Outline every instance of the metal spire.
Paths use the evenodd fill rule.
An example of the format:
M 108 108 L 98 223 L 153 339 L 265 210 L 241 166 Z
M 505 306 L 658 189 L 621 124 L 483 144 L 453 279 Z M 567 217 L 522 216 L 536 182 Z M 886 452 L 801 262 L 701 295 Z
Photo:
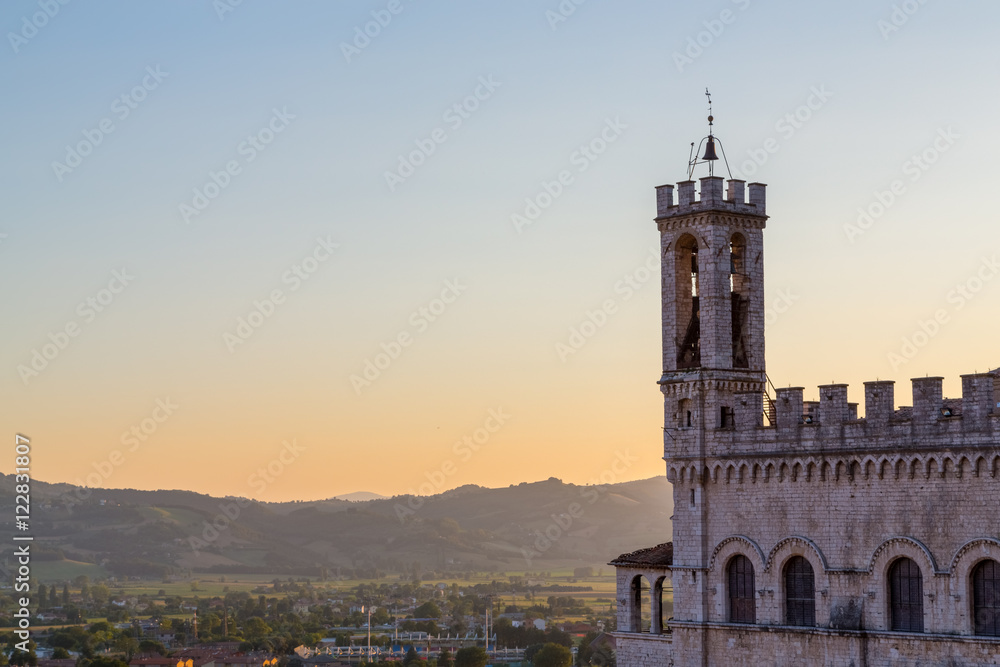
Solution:
M 714 176 L 714 161 L 719 159 L 716 149 L 716 141 L 722 150 L 722 143 L 715 138 L 713 133 L 714 123 L 711 94 L 706 86 L 705 93 L 707 98 L 709 114 L 708 117 L 709 129 L 709 133 L 707 137 L 703 138 L 697 152 L 694 150 L 695 144 L 691 142 L 691 150 L 689 154 L 689 159 L 688 180 L 692 178 L 696 165 L 707 162 L 709 167 L 709 176 Z M 732 176 L 723 149 L 722 154 L 731 180 Z M 697 157 L 701 150 L 701 144 L 705 144 L 705 151 L 702 157 Z

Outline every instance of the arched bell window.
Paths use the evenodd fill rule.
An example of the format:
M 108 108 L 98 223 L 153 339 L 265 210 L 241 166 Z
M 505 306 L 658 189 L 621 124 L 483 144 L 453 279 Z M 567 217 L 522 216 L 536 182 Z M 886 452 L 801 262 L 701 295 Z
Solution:
M 730 241 L 730 276 L 731 298 L 732 328 L 732 356 L 734 368 L 749 368 L 749 346 L 747 336 L 750 305 L 749 300 L 749 277 L 746 272 L 746 239 L 741 233 L 734 233 Z
M 675 245 L 675 265 L 676 317 L 678 337 L 677 341 L 677 369 L 700 368 L 700 333 L 698 247 L 697 240 L 688 233 L 678 239 Z

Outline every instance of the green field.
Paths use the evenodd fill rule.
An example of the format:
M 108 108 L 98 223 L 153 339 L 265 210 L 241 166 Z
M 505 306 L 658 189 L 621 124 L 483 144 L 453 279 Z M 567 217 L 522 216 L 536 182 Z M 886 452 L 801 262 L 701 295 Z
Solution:
M 549 596 L 569 597 L 581 602 L 589 609 L 590 614 L 577 613 L 549 618 L 553 622 L 574 622 L 585 621 L 588 615 L 605 615 L 616 608 L 616 583 L 613 568 L 604 567 L 601 576 L 574 577 L 572 569 L 545 572 L 544 576 L 533 572 L 528 578 L 539 582 L 541 586 L 591 587 L 590 591 L 536 591 L 531 599 L 524 593 L 498 595 L 494 603 L 502 609 L 513 604 L 523 608 L 535 605 L 545 605 Z M 160 601 L 165 596 L 178 596 L 190 600 L 196 597 L 203 599 L 223 595 L 227 592 L 250 592 L 261 586 L 269 587 L 276 577 L 272 575 L 226 575 L 195 573 L 188 579 L 166 583 L 154 580 L 136 581 L 106 581 L 114 597 L 146 595 Z M 64 581 L 86 573 L 94 584 L 107 576 L 102 569 L 95 565 L 70 561 L 42 561 L 34 566 L 42 581 Z M 463 587 L 496 581 L 502 589 L 511 576 L 526 577 L 524 572 L 482 573 L 475 577 L 430 578 L 421 582 L 429 586 L 458 584 Z M 352 592 L 360 584 L 390 585 L 411 580 L 408 576 L 395 575 L 376 580 L 353 579 L 321 582 L 316 578 L 308 578 L 314 587 L 334 592 Z M 672 595 L 665 591 L 664 604 L 667 614 L 672 613 Z M 188 614 L 169 614 L 165 618 L 188 618 Z M 288 582 L 289 577 L 277 576 L 282 583 Z M 155 613 L 151 608 L 143 616 Z M 305 578 L 295 576 L 296 583 Z M 192 583 L 196 584 L 197 590 L 192 591 Z M 282 598 L 286 593 L 277 593 Z
M 166 583 L 154 580 L 114 582 L 110 585 L 115 594 L 146 595 L 157 596 L 162 589 L 166 596 L 180 596 L 190 598 L 196 596 L 203 598 L 207 597 L 224 596 L 226 592 L 250 591 L 262 585 L 270 585 L 275 577 L 271 575 L 226 575 L 194 573 L 190 579 Z M 192 591 L 192 583 L 196 583 L 198 590 Z M 287 578 L 278 577 L 284 582 Z M 219 581 L 222 577 L 226 581 Z
M 544 577 L 535 572 L 526 576 L 526 572 L 481 573 L 468 579 L 464 577 L 430 578 L 422 582 L 429 585 L 440 584 L 466 586 L 496 581 L 502 589 L 512 575 L 541 581 L 543 586 L 591 587 L 591 591 L 538 591 L 532 601 L 528 601 L 523 593 L 500 595 L 496 603 L 505 606 L 515 604 L 522 607 L 534 604 L 544 604 L 549 596 L 570 597 L 581 601 L 596 613 L 606 612 L 615 606 L 616 584 L 613 568 L 604 567 L 601 576 L 574 578 L 572 568 L 548 571 Z M 262 575 L 222 575 L 206 573 L 193 573 L 189 578 L 168 582 L 153 580 L 107 582 L 114 596 L 147 595 L 154 598 L 165 596 L 195 597 L 204 598 L 223 596 L 228 592 L 250 592 L 262 586 L 270 587 L 275 577 L 284 583 L 288 581 L 288 576 Z M 35 564 L 33 574 L 43 583 L 71 581 L 74 577 L 84 574 L 90 577 L 92 583 L 105 579 L 108 574 L 97 565 L 65 561 L 41 561 Z M 338 592 L 349 592 L 361 584 L 392 584 L 411 580 L 406 576 L 395 575 L 376 580 L 351 579 L 322 582 L 317 578 L 293 577 L 296 582 L 306 578 L 314 586 Z
M 43 583 L 72 581 L 76 576 L 86 575 L 93 581 L 105 578 L 109 575 L 103 568 L 95 564 L 69 560 L 47 561 L 39 561 L 32 562 L 32 576 Z

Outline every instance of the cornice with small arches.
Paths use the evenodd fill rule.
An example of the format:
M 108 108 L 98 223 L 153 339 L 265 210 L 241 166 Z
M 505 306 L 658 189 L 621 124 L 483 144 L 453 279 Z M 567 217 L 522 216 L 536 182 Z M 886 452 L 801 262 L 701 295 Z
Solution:
M 659 217 L 655 219 L 659 231 L 679 231 L 699 226 L 726 226 L 736 229 L 761 230 L 765 228 L 767 218 L 737 213 L 715 211 L 693 212 L 671 216 Z
M 763 391 L 763 382 L 758 381 L 709 379 L 699 379 L 688 381 L 666 382 L 661 383 L 661 390 L 664 395 L 670 397 L 690 397 L 700 392 L 711 390 L 739 393 L 751 393 Z
M 702 479 L 706 482 L 731 484 L 780 482 L 854 481 L 860 479 L 914 479 L 984 477 L 997 478 L 1000 474 L 1000 450 L 983 451 L 974 449 L 960 452 L 857 454 L 779 456 L 718 461 L 702 464 L 668 461 L 667 472 L 668 481 L 675 484 L 694 483 Z

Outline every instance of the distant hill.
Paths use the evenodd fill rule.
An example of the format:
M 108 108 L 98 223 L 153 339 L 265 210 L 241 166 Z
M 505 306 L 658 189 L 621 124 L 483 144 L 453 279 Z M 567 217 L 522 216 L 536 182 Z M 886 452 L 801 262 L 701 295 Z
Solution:
M 340 495 L 333 497 L 338 500 L 343 500 L 351 502 L 362 502 L 372 500 L 386 499 L 386 496 L 371 492 L 361 491 L 362 492 L 357 492 Z
M 32 481 L 32 526 L 35 560 L 61 561 L 67 566 L 47 568 L 53 572 L 66 572 L 90 566 L 120 576 L 162 576 L 182 570 L 223 573 L 314 574 L 373 576 L 376 570 L 386 573 L 410 571 L 416 563 L 422 571 L 520 571 L 606 563 L 619 554 L 670 539 L 672 506 L 670 486 L 663 477 L 598 487 L 568 484 L 554 479 L 493 489 L 470 485 L 428 497 L 406 496 L 268 503 L 172 490 L 92 489 L 86 500 L 80 500 L 70 485 Z M 14 500 L 13 476 L 0 474 L 0 506 L 12 517 Z

